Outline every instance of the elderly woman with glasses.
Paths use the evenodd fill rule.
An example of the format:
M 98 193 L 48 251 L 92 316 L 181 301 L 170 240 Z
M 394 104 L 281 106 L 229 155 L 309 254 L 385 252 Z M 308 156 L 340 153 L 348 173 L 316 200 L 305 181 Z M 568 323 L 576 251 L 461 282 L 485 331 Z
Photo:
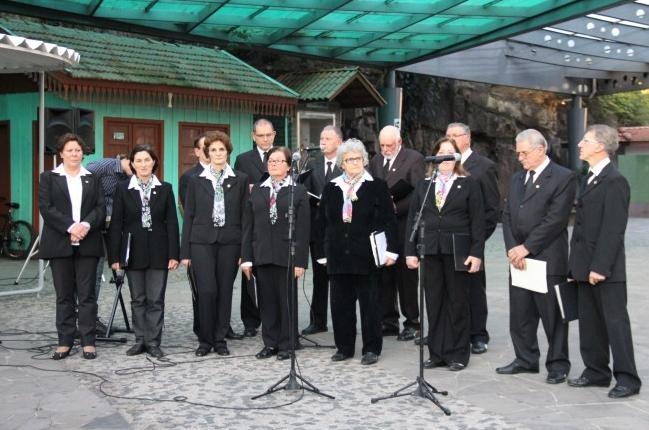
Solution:
M 244 275 L 250 280 L 253 275 L 252 266 L 256 266 L 256 282 L 262 327 L 262 336 L 264 347 L 255 355 L 260 360 L 276 355 L 278 360 L 290 359 L 289 306 L 289 280 L 295 284 L 297 278 L 303 276 L 307 266 L 310 223 L 309 203 L 306 188 L 300 184 L 294 184 L 289 174 L 291 167 L 291 151 L 284 147 L 272 147 L 267 154 L 267 166 L 269 177 L 264 181 L 253 185 L 244 211 L 241 254 L 241 268 Z M 289 211 L 291 195 L 291 187 L 293 187 L 293 200 L 295 256 L 293 273 L 289 274 Z
M 318 261 L 326 265 L 331 287 L 331 310 L 335 343 L 338 351 L 331 357 L 332 361 L 342 361 L 354 356 L 356 331 L 356 301 L 359 301 L 363 344 L 361 364 L 370 365 L 377 362 L 382 350 L 381 309 L 380 289 L 378 283 L 379 269 L 374 260 L 370 236 L 374 232 L 384 232 L 387 244 L 386 259 L 382 265 L 393 265 L 398 256 L 394 208 L 387 185 L 384 181 L 371 176 L 365 168 L 369 160 L 364 144 L 356 139 L 348 139 L 337 149 L 337 163 L 344 173 L 325 185 L 321 199 L 319 216 L 325 228 L 323 258 Z

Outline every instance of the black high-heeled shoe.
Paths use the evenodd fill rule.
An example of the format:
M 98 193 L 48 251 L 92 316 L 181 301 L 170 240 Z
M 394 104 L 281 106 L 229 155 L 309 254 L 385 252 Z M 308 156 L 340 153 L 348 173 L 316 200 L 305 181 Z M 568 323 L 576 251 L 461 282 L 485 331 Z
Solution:
M 69 356 L 71 349 L 70 347 L 67 351 L 59 352 L 60 351 L 55 351 L 53 355 L 51 357 L 52 360 L 60 360 L 64 359 Z
M 89 360 L 95 359 L 97 357 L 96 350 L 94 351 L 86 351 L 84 350 L 82 355 L 84 359 Z

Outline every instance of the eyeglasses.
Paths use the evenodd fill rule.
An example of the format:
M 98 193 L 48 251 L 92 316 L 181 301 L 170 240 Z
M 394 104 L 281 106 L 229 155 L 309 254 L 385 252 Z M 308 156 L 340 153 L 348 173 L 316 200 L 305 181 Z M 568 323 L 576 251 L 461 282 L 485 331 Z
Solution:
M 273 133 L 263 134 L 255 134 L 255 137 L 262 139 L 263 138 L 268 139 L 272 138 L 275 134 L 274 131 Z
M 343 160 L 343 162 L 348 163 L 357 163 L 362 161 L 363 159 L 363 157 L 351 157 L 353 158 L 348 158 Z
M 539 146 L 526 151 L 518 151 L 516 152 L 517 156 L 522 157 L 526 157 L 531 153 L 536 150 L 541 149 L 545 149 L 541 146 Z
M 461 133 L 463 134 L 448 134 L 444 137 L 451 139 L 450 138 L 456 139 L 455 138 L 467 135 L 466 133 Z
M 268 164 L 272 164 L 274 165 L 276 164 L 287 163 L 287 161 L 283 159 L 269 159 L 268 162 Z

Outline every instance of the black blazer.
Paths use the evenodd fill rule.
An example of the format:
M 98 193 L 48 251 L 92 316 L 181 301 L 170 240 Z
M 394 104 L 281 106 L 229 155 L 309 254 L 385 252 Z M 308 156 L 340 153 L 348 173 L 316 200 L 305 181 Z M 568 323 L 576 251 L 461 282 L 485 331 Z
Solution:
M 239 154 L 235 160 L 234 169 L 245 173 L 248 177 L 250 183 L 253 184 L 258 183 L 261 179 L 263 174 L 267 172 L 266 166 L 262 161 L 256 146 L 252 150 Z
M 328 274 L 356 274 L 361 275 L 368 274 L 377 269 L 373 257 L 369 238 L 371 233 L 375 231 L 385 231 L 387 241 L 387 250 L 396 254 L 400 251 L 397 247 L 396 219 L 391 198 L 385 181 L 378 179 L 364 181 L 356 193 L 359 200 L 352 203 L 353 207 L 352 223 L 344 223 L 342 219 L 343 195 L 343 190 L 333 182 L 326 184 L 322 196 L 319 215 L 324 225 L 325 232 L 323 248 L 319 253 L 328 259 L 326 266 Z
M 270 188 L 255 184 L 246 203 L 243 222 L 242 249 L 241 262 L 251 261 L 256 266 L 268 264 L 279 266 L 288 267 L 289 247 L 288 226 L 288 211 L 290 195 L 290 187 L 283 187 L 279 192 L 276 200 L 278 217 L 274 225 L 270 223 L 269 209 L 270 205 Z M 295 267 L 307 268 L 308 259 L 309 231 L 310 218 L 309 211 L 309 203 L 306 188 L 301 184 L 296 184 L 294 191 L 295 230 L 294 234 L 295 246 Z
M 626 179 L 611 162 L 587 187 L 577 201 L 576 218 L 571 243 L 571 249 L 569 263 L 571 277 L 579 281 L 587 282 L 591 270 L 606 277 L 606 281 L 615 282 L 626 282 L 625 248 L 624 243 L 625 232 L 628 219 L 628 211 L 630 199 L 630 188 Z
M 240 245 L 242 233 L 242 220 L 248 194 L 248 177 L 244 173 L 235 171 L 235 176 L 226 178 L 223 183 L 225 214 L 225 225 L 221 227 L 215 227 L 212 220 L 212 215 L 214 195 L 214 189 L 212 183 L 209 179 L 199 176 L 195 176 L 189 179 L 186 200 L 180 256 L 183 260 L 190 258 L 190 243 L 208 244 L 217 243 L 226 245 Z
M 453 233 L 470 234 L 470 256 L 483 259 L 485 236 L 485 222 L 482 196 L 479 183 L 473 177 L 457 177 L 454 182 L 440 211 L 435 204 L 435 184 L 432 185 L 424 207 L 422 218 L 425 224 L 424 236 L 425 246 L 425 255 L 453 254 Z M 411 231 L 424 198 L 430 179 L 425 179 L 419 183 L 411 200 L 407 223 L 405 249 L 405 256 L 415 256 L 419 255 L 416 249 L 418 237 L 412 242 L 408 240 Z
M 47 259 L 73 256 L 73 249 L 67 229 L 73 224 L 71 200 L 65 177 L 51 171 L 40 173 L 39 192 L 39 209 L 44 221 L 39 247 L 39 258 Z M 103 191 L 97 177 L 92 174 L 81 176 L 82 187 L 81 220 L 90 223 L 90 230 L 84 239 L 80 241 L 78 248 L 79 254 L 83 256 L 95 256 L 99 257 L 104 255 L 101 231 L 105 223 L 105 209 Z
M 389 189 L 391 188 L 402 179 L 411 185 L 413 189 L 408 195 L 394 202 L 396 209 L 396 217 L 405 217 L 408 213 L 410 202 L 414 189 L 421 180 L 425 178 L 425 164 L 423 155 L 417 151 L 402 146 L 397 156 L 392 162 L 387 177 L 384 177 L 383 166 L 385 159 L 382 154 L 378 154 L 371 159 L 370 164 L 370 172 L 373 177 L 385 180 Z
M 128 189 L 129 181 L 124 181 L 117 186 L 114 201 L 113 211 L 109 233 L 109 263 L 121 262 L 129 232 L 131 235 L 129 269 L 167 269 L 169 259 L 179 259 L 179 236 L 178 223 L 174 197 L 171 185 L 165 182 L 151 190 L 150 206 L 152 221 L 151 231 L 142 227 L 141 222 L 141 210 L 142 204 L 139 189 Z
M 498 177 L 496 165 L 492 160 L 473 151 L 472 153 L 465 161 L 462 165 L 471 176 L 479 182 L 483 197 L 483 202 L 485 213 L 485 240 L 487 240 L 493 233 L 500 218 L 500 192 L 498 186 Z
M 506 199 L 503 214 L 503 232 L 506 251 L 522 243 L 530 253 L 529 258 L 547 261 L 547 275 L 563 276 L 567 275 L 568 249 L 568 236 L 567 227 L 577 188 L 576 178 L 573 172 L 551 161 L 536 180 L 530 192 L 525 196 L 524 186 L 527 170 L 520 171 L 513 175 L 511 181 L 509 195 Z
M 304 184 L 309 192 L 320 197 L 325 186 L 325 159 L 323 155 L 319 155 L 309 163 L 307 169 L 311 169 L 311 172 L 306 179 Z M 323 234 L 324 227 L 319 218 L 319 200 L 310 196 L 311 210 L 311 242 L 320 242 L 324 239 Z M 344 173 L 334 162 L 332 166 L 333 175 L 332 179 Z
M 179 203 L 184 212 L 186 195 L 189 182 L 190 178 L 200 175 L 205 168 L 199 162 L 194 166 L 183 173 L 179 179 L 179 186 L 178 190 L 179 196 Z

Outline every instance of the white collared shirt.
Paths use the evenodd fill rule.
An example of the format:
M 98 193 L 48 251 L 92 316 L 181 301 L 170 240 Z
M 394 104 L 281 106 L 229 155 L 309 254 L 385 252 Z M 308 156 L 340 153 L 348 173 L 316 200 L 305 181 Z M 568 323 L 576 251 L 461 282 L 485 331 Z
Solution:
M 261 158 L 263 164 L 264 163 L 266 162 L 265 157 L 265 152 L 266 152 L 271 149 L 270 148 L 266 151 L 264 151 L 258 146 L 256 146 L 257 151 Z M 272 146 L 271 147 L 272 149 Z
M 332 172 L 332 174 L 336 166 L 336 162 L 337 158 L 335 155 L 332 159 L 328 159 L 325 155 L 324 158 L 324 175 L 326 176 L 328 168 L 327 162 L 331 162 L 331 166 Z
M 389 158 L 384 156 L 384 160 L 383 167 L 387 166 L 386 165 L 386 163 L 388 167 L 388 171 L 390 169 L 394 161 L 398 155 L 401 149 L 402 145 L 399 145 L 399 146 L 396 152 L 389 157 Z
M 65 176 L 68 189 L 70 196 L 72 212 L 72 217 L 76 224 L 81 221 L 82 191 L 83 189 L 81 176 L 90 175 L 91 173 L 81 165 L 78 175 L 73 176 L 67 173 L 64 168 L 63 163 L 60 163 L 53 171 L 61 176 Z M 68 229 L 68 233 L 72 227 L 71 225 Z
M 534 171 L 533 183 L 536 183 L 537 180 L 544 169 L 549 165 L 550 161 L 549 157 L 546 156 L 544 160 L 537 168 L 533 169 Z M 529 171 L 526 174 L 524 184 L 525 182 L 526 184 L 530 174 Z
M 344 174 L 332 179 L 331 183 L 332 182 L 343 190 L 343 194 L 347 193 L 348 188 L 348 184 L 344 183 Z M 373 177 L 365 169 L 360 180 L 354 184 L 354 190 L 356 193 L 364 181 L 373 181 Z
M 601 160 L 593 166 L 590 167 L 589 171 L 593 172 L 593 175 L 589 178 L 588 183 L 589 184 L 594 180 L 596 176 L 599 176 L 605 167 L 611 162 L 610 158 L 607 157 Z
M 128 187 L 128 189 L 137 189 L 139 192 L 140 196 L 143 201 L 144 197 L 144 194 L 138 183 L 136 175 L 132 175 L 130 179 Z M 162 186 L 162 184 L 157 178 L 155 175 L 152 175 L 153 185 L 152 183 L 151 190 L 158 186 Z
M 471 148 L 469 147 L 467 150 L 462 153 L 461 154 L 461 164 L 464 164 L 465 162 L 468 158 L 473 152 Z
M 199 176 L 207 179 L 211 181 L 214 189 L 216 188 L 216 179 L 210 170 L 210 165 L 206 165 L 204 169 Z M 227 162 L 223 170 L 225 172 L 221 177 L 221 186 L 226 178 L 227 178 L 236 176 L 233 170 Z
M 260 184 L 260 187 L 265 187 L 269 188 L 269 194 L 270 196 L 273 191 L 273 189 L 271 184 L 272 182 L 272 178 L 268 177 L 265 181 Z M 289 174 L 288 176 L 283 179 L 281 184 L 281 188 L 287 187 L 292 184 L 292 179 Z

